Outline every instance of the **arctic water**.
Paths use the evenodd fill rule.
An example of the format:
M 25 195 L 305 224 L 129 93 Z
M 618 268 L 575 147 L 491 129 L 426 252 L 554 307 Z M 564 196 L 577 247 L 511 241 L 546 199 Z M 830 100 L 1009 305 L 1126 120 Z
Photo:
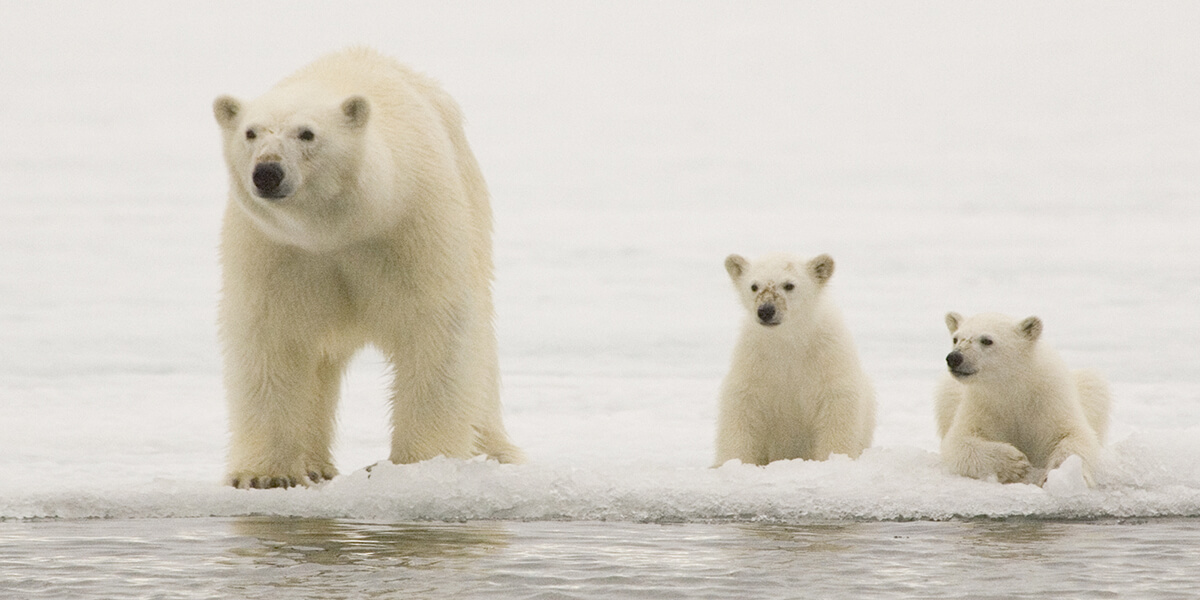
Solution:
M 1196 595 L 1200 519 L 1200 236 L 1199 8 L 1190 3 L 796 3 L 774 2 L 552 3 L 160 3 L 123 1 L 103 3 L 4 3 L 0 43 L 0 359 L 0 597 L 780 597 L 1186 597 Z M 210 103 L 219 93 L 251 98 L 322 52 L 368 44 L 437 77 L 464 108 L 470 141 L 489 181 L 495 214 L 496 303 L 506 425 L 531 459 L 524 465 L 448 460 L 364 470 L 388 455 L 386 372 L 370 350 L 356 360 L 344 385 L 335 458 L 343 476 L 313 489 L 238 491 L 221 485 L 227 432 L 215 323 L 219 273 L 216 248 L 227 180 Z M 859 459 L 711 467 L 718 390 L 742 315 L 721 263 L 733 251 L 749 256 L 778 250 L 837 259 L 832 288 L 880 398 L 875 445 Z M 948 311 L 1038 315 L 1069 364 L 1103 371 L 1114 390 L 1113 421 L 1095 487 L 1005 485 L 950 476 L 939 465 L 931 398 L 950 345 L 941 317 Z

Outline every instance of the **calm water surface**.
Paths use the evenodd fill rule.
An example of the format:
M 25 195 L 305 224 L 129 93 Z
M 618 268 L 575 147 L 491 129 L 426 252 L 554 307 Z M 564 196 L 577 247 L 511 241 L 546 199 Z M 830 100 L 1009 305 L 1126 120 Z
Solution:
M 985 521 L 975 522 L 844 522 L 795 525 L 739 524 L 646 524 L 575 522 L 511 522 L 378 524 L 339 520 L 245 518 L 14 522 L 0 522 L 0 596 L 7 598 L 467 598 L 950 598 L 1194 598 L 1200 595 L 1200 520 L 1183 519 L 1118 522 Z

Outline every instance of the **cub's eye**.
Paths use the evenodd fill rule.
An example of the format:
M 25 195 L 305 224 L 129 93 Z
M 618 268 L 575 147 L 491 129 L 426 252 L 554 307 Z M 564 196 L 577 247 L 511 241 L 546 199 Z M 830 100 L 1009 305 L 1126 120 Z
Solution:
M 315 137 L 314 132 L 308 129 L 304 129 L 299 135 L 299 139 L 306 141 L 312 141 Z
M 794 283 L 789 282 L 787 283 L 786 283 L 782 286 L 785 291 L 793 291 L 795 287 Z
M 959 338 L 957 337 L 953 337 L 952 342 L 954 344 L 958 344 L 959 342 Z
M 247 140 L 251 140 L 256 139 L 257 136 L 253 129 L 248 129 L 245 133 L 245 137 Z
M 750 289 L 751 289 L 752 292 L 757 292 L 759 288 L 760 287 L 756 284 L 752 284 Z
M 993 344 L 993 340 L 989 337 L 981 337 L 980 339 L 980 343 L 985 346 L 989 346 Z

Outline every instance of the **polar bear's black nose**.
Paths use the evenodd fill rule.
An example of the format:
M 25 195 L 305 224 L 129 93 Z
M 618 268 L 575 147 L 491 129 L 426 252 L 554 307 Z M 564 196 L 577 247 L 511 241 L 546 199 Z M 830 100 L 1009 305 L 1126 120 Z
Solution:
M 252 178 L 255 185 L 260 196 L 267 197 L 272 197 L 276 196 L 280 185 L 284 178 L 284 171 L 280 164 L 275 162 L 265 162 L 257 165 L 254 170 Z
M 757 310 L 757 316 L 762 323 L 768 323 L 772 322 L 776 314 L 776 310 L 773 304 L 768 303 L 759 306 Z
M 954 369 L 958 367 L 963 363 L 964 357 L 962 353 L 958 351 L 954 351 L 947 355 L 946 360 L 947 364 L 949 368 Z

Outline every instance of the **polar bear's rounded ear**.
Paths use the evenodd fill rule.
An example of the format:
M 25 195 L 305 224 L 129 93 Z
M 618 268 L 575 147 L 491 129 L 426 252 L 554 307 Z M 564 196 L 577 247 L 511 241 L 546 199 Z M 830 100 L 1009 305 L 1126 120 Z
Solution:
M 356 95 L 348 98 L 341 104 L 341 109 L 349 125 L 356 128 L 364 126 L 367 122 L 370 114 L 370 103 L 364 96 Z
M 750 263 L 743 257 L 737 254 L 731 254 L 726 259 L 724 264 L 726 269 L 732 280 L 736 281 L 745 273 Z
M 952 334 L 958 330 L 960 325 L 964 319 L 962 315 L 956 312 L 948 312 L 945 317 L 945 322 L 947 327 Z
M 218 97 L 214 100 L 213 107 L 214 115 L 219 125 L 224 128 L 232 128 L 238 115 L 241 111 L 241 103 L 236 99 L 230 96 L 223 95 Z
M 824 284 L 831 278 L 834 271 L 834 260 L 827 254 L 822 254 L 809 261 L 808 266 L 809 271 L 815 280 L 820 284 Z
M 1030 341 L 1036 341 L 1041 334 L 1043 329 L 1042 321 L 1037 316 L 1031 316 L 1022 321 L 1018 327 L 1019 332 Z

